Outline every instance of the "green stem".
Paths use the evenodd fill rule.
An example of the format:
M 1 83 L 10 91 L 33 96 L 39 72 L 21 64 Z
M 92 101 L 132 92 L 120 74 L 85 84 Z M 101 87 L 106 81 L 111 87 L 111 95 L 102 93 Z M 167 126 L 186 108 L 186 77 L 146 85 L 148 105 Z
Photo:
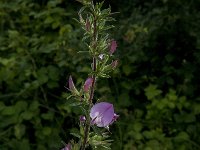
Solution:
M 92 79 L 93 79 L 91 88 L 89 102 L 91 106 L 93 98 L 94 94 L 94 91 L 96 79 L 96 76 L 94 75 L 93 74 Z M 96 59 L 97 58 L 93 57 L 93 70 L 95 73 L 96 69 Z
M 84 136 L 83 144 L 81 150 L 85 150 L 88 139 L 90 128 L 90 123 L 91 121 L 89 116 L 88 114 L 87 122 L 85 127 Z M 90 93 L 89 104 L 89 110 L 90 110 L 92 106 L 92 102 L 94 94 L 95 83 L 96 81 L 96 76 L 94 75 L 93 74 L 92 79 L 93 79 Z M 93 57 L 93 71 L 96 71 L 96 59 L 97 58 Z
M 90 122 L 91 122 L 89 114 L 88 113 L 88 116 L 84 132 L 84 136 L 83 143 L 81 149 L 81 150 L 85 150 L 87 143 L 89 135 L 90 127 Z M 96 74 L 92 75 L 92 79 L 93 79 L 91 88 L 90 92 L 89 103 L 89 110 L 91 109 L 93 102 L 94 92 L 96 79 L 96 75 L 94 75 Z M 92 17 L 94 17 L 94 21 L 93 26 L 94 24 L 94 29 L 92 41 L 91 43 L 94 45 L 92 45 L 94 50 L 96 49 L 97 41 L 97 26 L 96 28 L 97 24 L 96 22 L 97 20 L 95 15 Z M 96 64 L 97 62 L 95 61 L 97 61 L 94 55 L 93 58 L 93 65 L 92 69 L 95 74 L 96 68 L 97 67 Z M 89 113 L 89 111 L 87 112 Z
M 88 139 L 89 132 L 90 128 L 90 119 L 87 120 L 89 121 L 87 121 L 84 133 L 84 137 L 83 144 L 81 150 L 85 150 Z

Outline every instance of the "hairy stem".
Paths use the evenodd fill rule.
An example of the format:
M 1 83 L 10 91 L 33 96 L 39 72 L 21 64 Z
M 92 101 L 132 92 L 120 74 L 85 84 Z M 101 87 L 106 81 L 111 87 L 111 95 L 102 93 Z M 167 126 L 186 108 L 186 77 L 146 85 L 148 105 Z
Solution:
M 89 116 L 88 114 L 87 122 L 85 127 L 84 136 L 83 144 L 81 150 L 85 150 L 88 139 L 90 128 L 90 123 L 91 121 Z M 94 75 L 93 74 L 92 79 L 93 79 L 90 93 L 89 102 L 89 110 L 90 110 L 92 106 L 92 102 L 94 94 L 95 84 L 96 80 L 96 76 Z M 96 71 L 96 59 L 97 58 L 93 57 L 93 71 Z
M 93 66 L 92 69 L 94 73 L 92 76 L 92 84 L 90 92 L 89 103 L 89 110 L 91 109 L 93 102 L 94 92 L 96 79 L 96 75 L 95 74 L 97 61 L 94 55 L 93 57 L 93 64 L 92 62 Z M 81 150 L 85 150 L 88 139 L 90 129 L 90 125 L 91 119 L 90 121 L 89 113 L 88 115 L 87 122 L 85 127 L 84 134 L 83 144 L 82 145 Z M 93 26 L 94 26 L 93 31 L 93 36 L 92 41 L 91 43 L 94 50 L 96 49 L 97 41 L 97 21 L 96 23 L 97 19 L 96 17 L 93 13 L 94 17 L 93 15 L 94 19 Z
M 94 75 L 93 74 L 92 79 L 93 79 L 91 88 L 89 102 L 91 106 L 93 98 L 94 94 L 94 91 L 96 79 L 96 76 Z M 96 59 L 97 58 L 93 57 L 93 70 L 95 73 L 96 69 Z
M 91 121 L 89 116 L 88 114 L 87 122 L 85 127 L 84 136 L 83 144 L 81 150 L 85 150 L 88 139 L 90 128 L 90 123 Z M 92 102 L 94 94 L 94 90 L 95 86 L 96 76 L 94 75 L 93 74 L 92 79 L 93 79 L 90 93 L 89 102 L 89 110 L 90 110 L 92 106 Z M 96 69 L 96 58 L 93 58 L 93 71 L 97 70 Z
M 90 123 L 91 122 L 87 121 L 86 126 L 84 132 L 84 137 L 83 144 L 81 150 L 85 150 L 87 141 L 88 139 L 89 131 L 90 127 Z

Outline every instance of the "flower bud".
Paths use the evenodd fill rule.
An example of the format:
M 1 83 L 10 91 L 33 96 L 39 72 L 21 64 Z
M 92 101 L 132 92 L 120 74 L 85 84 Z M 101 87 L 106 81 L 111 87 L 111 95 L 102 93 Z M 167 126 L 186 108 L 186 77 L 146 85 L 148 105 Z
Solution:
M 89 77 L 89 79 L 88 77 L 84 84 L 84 91 L 87 92 L 88 92 L 91 86 L 92 86 L 93 78 Z
M 109 47 L 109 52 L 111 56 L 116 50 L 117 46 L 117 44 L 115 40 L 111 40 Z
M 115 69 L 118 65 L 119 61 L 118 63 L 118 60 L 116 60 L 111 63 L 112 69 Z
M 85 122 L 86 121 L 86 117 L 84 116 L 80 116 L 79 118 L 80 122 Z
M 79 93 L 76 88 L 75 86 L 72 78 L 70 74 L 68 82 L 69 86 L 69 89 L 73 94 L 78 95 L 79 95 Z

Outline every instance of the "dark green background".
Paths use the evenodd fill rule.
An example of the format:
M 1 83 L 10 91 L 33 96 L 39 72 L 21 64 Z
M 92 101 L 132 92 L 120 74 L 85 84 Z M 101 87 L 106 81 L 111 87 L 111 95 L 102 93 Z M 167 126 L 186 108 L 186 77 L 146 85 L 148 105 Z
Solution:
M 116 27 L 109 32 L 118 44 L 116 55 L 120 62 L 119 66 L 112 74 L 112 78 L 99 80 L 96 90 L 95 99 L 99 98 L 103 101 L 113 102 L 115 110 L 120 116 L 119 120 L 110 127 L 114 141 L 112 145 L 112 150 L 200 150 L 200 143 L 200 63 L 200 0 L 154 0 L 150 1 L 140 0 L 115 0 L 109 1 L 105 0 L 105 8 L 111 5 L 113 12 L 121 12 L 113 16 L 117 21 L 113 23 Z M 71 131 L 75 131 L 78 126 L 80 112 L 78 108 L 69 107 L 66 98 L 69 94 L 65 88 L 68 76 L 72 75 L 78 88 L 82 85 L 91 69 L 90 65 L 91 61 L 85 54 L 77 54 L 77 52 L 86 49 L 81 40 L 84 32 L 72 18 L 78 18 L 77 12 L 82 7 L 77 1 L 68 0 L 0 0 L 0 150 L 56 150 L 63 147 L 61 140 L 67 142 L 72 138 Z

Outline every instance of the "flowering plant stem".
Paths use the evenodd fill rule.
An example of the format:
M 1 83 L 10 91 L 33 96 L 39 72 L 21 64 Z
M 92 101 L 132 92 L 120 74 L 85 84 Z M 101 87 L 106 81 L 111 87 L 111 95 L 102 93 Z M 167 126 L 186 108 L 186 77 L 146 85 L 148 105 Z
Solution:
M 88 139 L 88 137 L 90 129 L 90 118 L 88 114 L 87 122 L 85 127 L 84 136 L 83 142 L 81 150 L 85 150 Z M 94 74 L 92 77 L 92 80 L 93 78 L 91 89 L 89 100 L 89 104 L 90 102 L 89 106 L 89 110 L 91 109 L 93 97 L 94 95 L 95 82 L 96 78 Z M 96 58 L 93 57 L 93 71 L 95 71 L 96 67 Z
M 85 150 L 88 139 L 88 137 L 90 129 L 90 117 L 87 118 L 87 123 L 85 127 L 84 136 L 83 142 L 81 150 Z M 92 104 L 94 93 L 96 79 L 96 75 L 94 74 L 92 76 L 92 83 L 90 91 L 89 102 L 89 110 L 91 109 L 93 102 Z M 94 27 L 93 30 L 94 28 L 93 33 L 93 37 L 90 43 L 92 43 L 90 44 L 94 43 L 93 45 L 93 49 L 97 48 L 96 47 L 97 38 L 96 23 L 96 18 L 95 13 L 93 13 L 94 17 L 94 24 L 93 22 Z M 96 69 L 96 61 L 97 61 L 94 55 L 93 57 L 93 64 L 92 62 L 93 66 L 92 69 L 94 73 L 95 73 Z M 89 117 L 89 114 L 88 115 Z
M 109 140 L 105 140 L 108 138 L 107 134 L 103 134 L 103 130 L 97 130 L 97 127 L 108 128 L 118 117 L 118 115 L 114 113 L 114 109 L 113 104 L 106 102 L 102 102 L 94 104 L 93 100 L 94 98 L 94 94 L 95 90 L 96 80 L 100 78 L 106 78 L 110 77 L 109 73 L 116 68 L 117 64 L 117 60 L 113 61 L 113 53 L 115 52 L 117 45 L 115 40 L 109 38 L 109 34 L 105 31 L 113 27 L 106 24 L 106 22 L 115 20 L 111 16 L 111 8 L 101 10 L 103 3 L 97 3 L 94 5 L 92 1 L 85 4 L 79 12 L 80 21 L 78 21 L 82 26 L 85 31 L 84 35 L 83 40 L 86 44 L 88 48 L 90 57 L 92 58 L 92 62 L 91 67 L 92 65 L 91 73 L 87 76 L 89 76 L 85 82 L 83 87 L 79 92 L 76 88 L 70 75 L 69 80 L 69 89 L 74 97 L 75 97 L 81 106 L 83 110 L 84 116 L 80 116 L 80 136 L 78 136 L 80 141 L 77 144 L 73 141 L 69 142 L 72 144 L 73 150 L 85 150 L 89 145 L 93 148 L 103 147 L 109 148 L 111 144 Z M 86 15 L 86 20 L 82 15 Z M 90 130 L 92 125 L 93 131 Z M 83 99 L 80 101 L 80 97 Z M 77 135 L 76 133 L 73 135 Z

